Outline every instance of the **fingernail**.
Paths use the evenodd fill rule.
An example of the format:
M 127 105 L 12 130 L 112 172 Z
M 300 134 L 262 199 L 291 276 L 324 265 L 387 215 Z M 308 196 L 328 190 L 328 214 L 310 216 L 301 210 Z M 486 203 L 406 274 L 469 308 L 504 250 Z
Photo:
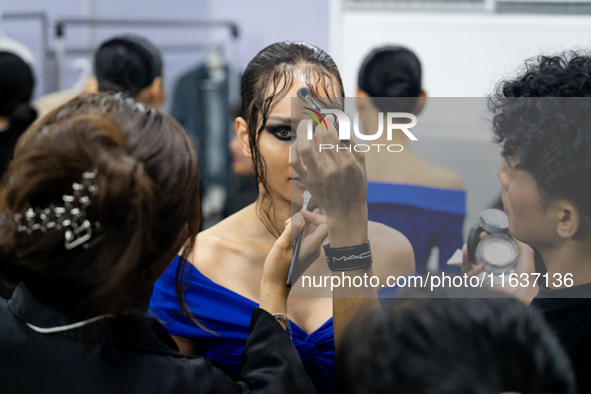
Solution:
M 287 227 L 291 222 L 291 218 L 289 218 L 284 222 L 284 226 Z

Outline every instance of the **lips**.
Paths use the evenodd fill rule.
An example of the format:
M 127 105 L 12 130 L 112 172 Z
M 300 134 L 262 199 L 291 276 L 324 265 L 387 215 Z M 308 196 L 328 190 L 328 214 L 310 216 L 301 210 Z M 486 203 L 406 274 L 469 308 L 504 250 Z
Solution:
M 291 183 L 294 185 L 303 192 L 307 190 L 306 186 L 303 181 L 299 178 L 290 178 Z

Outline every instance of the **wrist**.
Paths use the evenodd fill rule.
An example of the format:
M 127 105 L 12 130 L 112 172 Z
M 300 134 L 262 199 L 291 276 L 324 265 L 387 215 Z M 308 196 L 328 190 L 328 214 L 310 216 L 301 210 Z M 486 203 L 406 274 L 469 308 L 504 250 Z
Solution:
M 261 285 L 259 307 L 272 314 L 275 313 L 285 313 L 287 310 L 287 298 L 288 298 L 290 289 L 285 285 L 285 281 L 279 284 L 269 283 L 264 279 L 261 281 Z
M 369 241 L 357 245 L 342 247 L 333 247 L 329 243 L 323 246 L 328 266 L 331 271 L 344 271 L 361 270 L 369 268 L 373 263 L 371 249 Z
M 329 239 L 332 247 L 341 247 L 362 244 L 368 240 L 368 218 L 367 211 L 363 211 L 361 212 L 355 212 L 354 214 L 343 216 L 327 215 L 327 227 Z
M 368 213 L 367 203 L 365 202 L 358 204 L 348 204 L 349 206 L 345 208 L 337 205 L 325 207 L 323 206 L 322 208 L 327 218 L 331 218 L 335 220 L 346 220 L 350 221 L 355 220 L 360 220 L 367 219 Z

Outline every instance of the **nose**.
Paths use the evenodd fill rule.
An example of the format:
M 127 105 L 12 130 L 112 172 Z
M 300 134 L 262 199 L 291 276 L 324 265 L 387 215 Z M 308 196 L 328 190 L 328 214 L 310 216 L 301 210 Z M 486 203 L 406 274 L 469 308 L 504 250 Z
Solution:
M 508 190 L 510 183 L 510 176 L 509 176 L 506 162 L 504 161 L 497 172 L 497 174 L 501 187 L 506 191 Z

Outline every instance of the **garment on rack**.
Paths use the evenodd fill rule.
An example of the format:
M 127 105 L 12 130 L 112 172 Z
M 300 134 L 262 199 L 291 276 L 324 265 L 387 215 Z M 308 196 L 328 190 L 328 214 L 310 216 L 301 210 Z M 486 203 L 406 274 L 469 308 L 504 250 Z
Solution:
M 226 191 L 229 186 L 230 176 L 230 154 L 228 146 L 230 138 L 229 103 L 229 74 L 231 70 L 227 64 L 209 64 L 205 62 L 181 76 L 176 82 L 172 94 L 170 114 L 182 124 L 191 136 L 196 147 L 201 175 L 202 189 L 205 196 L 213 185 L 222 186 Z
M 194 317 L 206 328 L 213 332 L 208 332 L 200 328 L 188 317 L 181 314 L 175 290 L 176 269 L 181 258 L 177 257 L 155 284 L 150 304 L 150 314 L 157 318 L 171 335 L 192 338 L 201 343 L 201 349 L 208 358 L 216 361 L 235 372 L 239 371 L 241 353 L 244 347 L 248 330 L 249 320 L 253 310 L 257 307 L 257 303 L 213 282 L 191 264 L 187 262 L 183 276 L 183 282 L 185 286 L 184 299 Z M 315 331 L 308 334 L 291 321 L 292 339 L 307 372 L 319 392 L 334 392 L 335 353 L 332 317 Z
M 379 222 L 398 230 L 409 239 L 413 248 L 417 273 L 421 274 L 425 272 L 428 260 L 433 247 L 439 247 L 439 256 L 438 265 L 440 271 L 460 273 L 458 267 L 449 267 L 445 264 L 455 251 L 463 246 L 462 227 L 466 212 L 465 191 L 458 189 L 445 189 L 414 185 L 389 183 L 369 182 L 367 196 L 369 220 Z

